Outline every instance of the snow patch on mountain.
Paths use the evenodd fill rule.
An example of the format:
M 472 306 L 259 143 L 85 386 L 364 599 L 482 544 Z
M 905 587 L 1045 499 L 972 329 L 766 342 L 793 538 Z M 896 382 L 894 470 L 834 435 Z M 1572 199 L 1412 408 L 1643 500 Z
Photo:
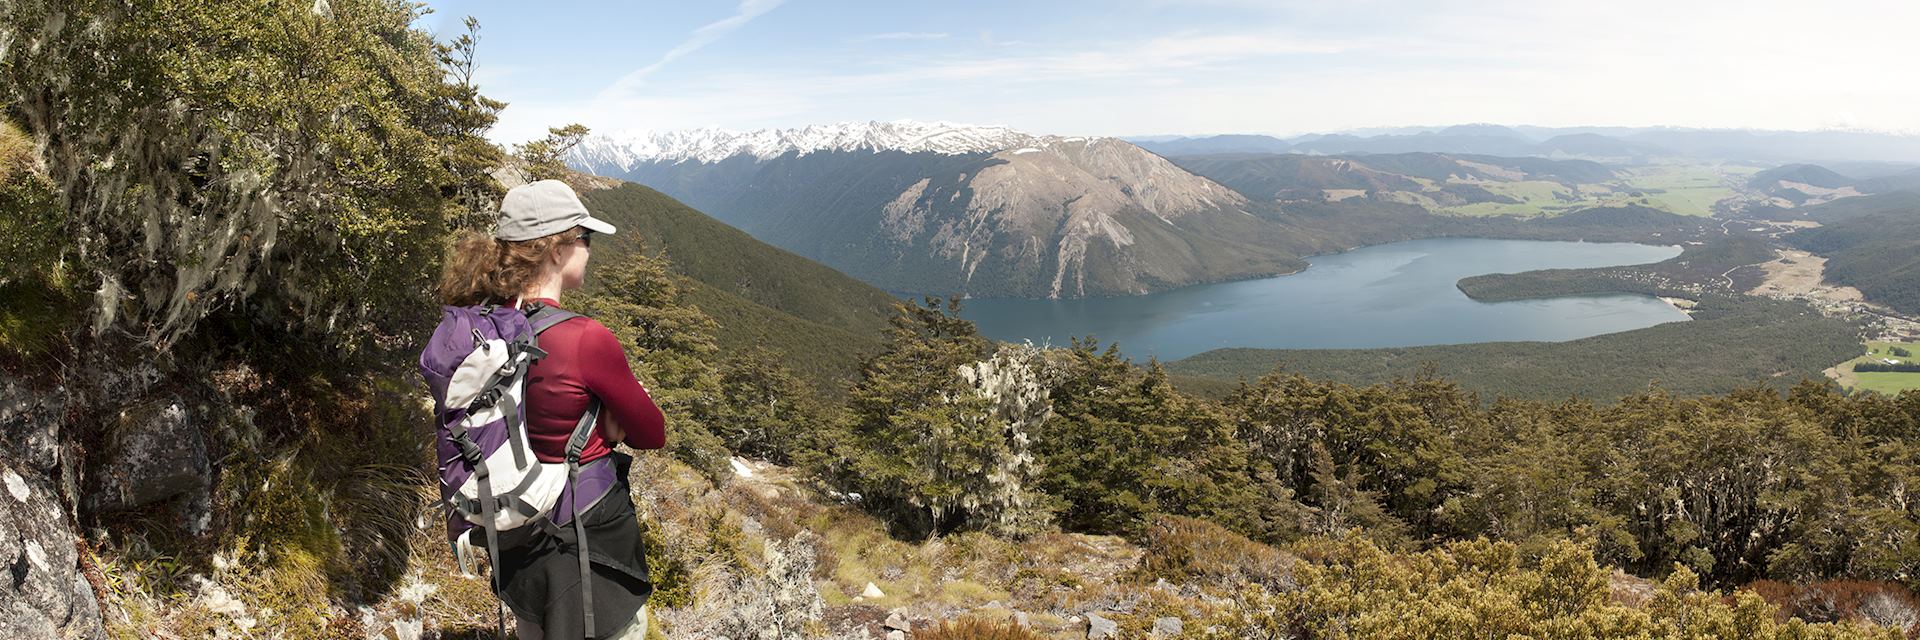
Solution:
M 1087 142 L 1089 138 L 1033 135 L 1006 127 L 900 120 L 888 122 L 850 122 L 794 128 L 741 131 L 713 128 L 672 131 L 620 131 L 587 137 L 567 155 L 570 163 L 593 170 L 614 167 L 626 172 L 642 162 L 684 162 L 715 163 L 746 154 L 758 160 L 773 159 L 789 153 L 806 154 L 825 151 L 893 151 L 955 155 L 999 152 L 1014 148 L 1040 150 L 1055 144 Z

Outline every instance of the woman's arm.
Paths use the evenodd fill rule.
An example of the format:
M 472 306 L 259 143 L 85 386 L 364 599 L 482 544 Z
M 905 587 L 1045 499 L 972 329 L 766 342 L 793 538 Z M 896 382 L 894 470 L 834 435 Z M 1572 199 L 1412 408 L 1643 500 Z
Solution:
M 623 428 L 619 426 L 618 422 L 611 413 L 603 412 L 598 418 L 598 426 L 603 439 L 609 442 L 624 442 L 625 433 Z
M 609 330 L 595 322 L 582 338 L 580 353 L 582 377 L 587 387 L 602 403 L 602 435 L 612 441 L 622 442 L 635 449 L 659 449 L 665 445 L 664 416 L 645 389 L 634 376 L 619 342 Z

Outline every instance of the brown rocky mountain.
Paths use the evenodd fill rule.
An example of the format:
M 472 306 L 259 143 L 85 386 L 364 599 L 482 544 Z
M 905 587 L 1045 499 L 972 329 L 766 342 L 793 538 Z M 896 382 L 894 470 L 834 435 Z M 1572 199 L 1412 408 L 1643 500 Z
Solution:
M 1070 297 L 1140 293 L 1188 284 L 1288 272 L 1302 267 L 1285 226 L 1236 192 L 1119 139 L 1034 136 L 1003 130 L 914 123 L 868 123 L 839 129 L 709 135 L 692 144 L 687 137 L 605 137 L 588 140 L 570 159 L 584 170 L 647 184 L 769 242 L 887 289 L 902 292 L 979 296 Z

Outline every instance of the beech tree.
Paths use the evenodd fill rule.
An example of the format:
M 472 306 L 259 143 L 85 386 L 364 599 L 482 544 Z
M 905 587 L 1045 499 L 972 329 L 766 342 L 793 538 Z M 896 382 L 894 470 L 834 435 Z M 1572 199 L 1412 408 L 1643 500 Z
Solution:
M 869 360 L 850 394 L 846 433 L 833 447 L 828 473 L 848 490 L 859 492 L 866 507 L 888 518 L 903 533 L 914 535 L 977 529 L 1016 535 L 1037 531 L 1050 520 L 1050 503 L 1030 486 L 1035 467 L 1027 432 L 1051 415 L 1044 362 L 1035 348 L 1010 346 L 997 350 L 975 333 L 971 323 L 953 316 L 958 302 L 927 298 L 923 304 L 897 304 L 884 351 Z
M 482 97 L 471 83 L 471 37 L 443 44 L 409 27 L 423 9 L 416 5 L 369 0 L 308 4 L 259 0 L 223 3 L 22 0 L 0 4 L 0 104 L 42 154 L 60 229 L 58 254 L 38 267 L 69 270 L 71 287 L 90 293 L 89 324 L 93 336 L 118 327 L 162 350 L 189 333 L 210 313 L 244 307 L 247 321 L 332 344 L 369 344 L 371 336 L 423 320 L 429 283 L 449 230 L 478 219 L 469 212 L 489 209 L 499 190 L 486 173 L 501 157 L 482 137 L 502 104 Z

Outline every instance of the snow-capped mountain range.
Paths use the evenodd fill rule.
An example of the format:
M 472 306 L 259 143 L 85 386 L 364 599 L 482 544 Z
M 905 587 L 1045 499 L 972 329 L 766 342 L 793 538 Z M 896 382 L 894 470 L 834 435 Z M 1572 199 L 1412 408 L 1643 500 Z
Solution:
M 567 162 L 584 171 L 647 185 L 766 241 L 890 290 L 983 296 L 1069 297 L 1137 293 L 1185 284 L 1287 272 L 1305 266 L 1292 252 L 1274 247 L 1294 242 L 1283 226 L 1252 211 L 1263 208 L 1236 192 L 1118 138 L 1037 135 L 1003 127 L 913 121 L 835 124 L 741 132 L 712 129 L 658 133 L 614 133 L 585 140 L 571 152 Z
M 716 128 L 669 131 L 621 131 L 592 136 L 580 143 L 570 154 L 571 163 L 589 167 L 618 167 L 625 172 L 640 163 L 696 161 L 702 163 L 716 163 L 742 154 L 766 161 L 792 152 L 801 155 L 824 151 L 893 151 L 955 155 L 998 152 L 1011 149 L 1042 148 L 1061 142 L 1085 142 L 1090 138 L 1033 135 L 1002 126 L 983 126 L 952 123 L 900 120 L 888 122 L 848 122 L 792 128 L 739 131 Z

